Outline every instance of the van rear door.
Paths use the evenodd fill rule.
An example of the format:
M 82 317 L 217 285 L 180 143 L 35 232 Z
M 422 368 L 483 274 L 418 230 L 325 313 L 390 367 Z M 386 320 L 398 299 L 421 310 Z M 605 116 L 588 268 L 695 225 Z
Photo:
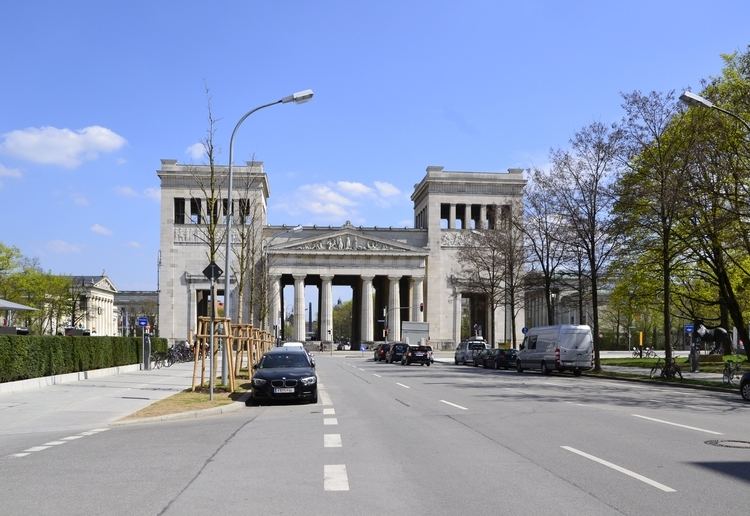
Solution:
M 593 343 L 590 330 L 575 330 L 561 334 L 560 344 L 561 356 L 561 360 L 565 365 L 588 369 L 591 365 L 591 361 L 593 349 Z

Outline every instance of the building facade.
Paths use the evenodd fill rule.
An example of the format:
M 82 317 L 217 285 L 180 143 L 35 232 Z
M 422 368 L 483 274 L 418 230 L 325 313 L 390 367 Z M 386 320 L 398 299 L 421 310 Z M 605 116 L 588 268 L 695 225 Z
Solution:
M 333 286 L 349 286 L 352 292 L 352 343 L 369 343 L 382 340 L 400 340 L 403 321 L 428 322 L 430 341 L 436 347 L 451 348 L 469 332 L 481 334 L 490 321 L 486 300 L 476 293 L 462 291 L 456 278 L 462 273 L 457 254 L 472 230 L 491 228 L 519 205 L 525 183 L 521 169 L 512 169 L 504 173 L 452 172 L 431 165 L 412 191 L 414 223 L 412 228 L 360 227 L 346 221 L 340 226 L 280 226 L 267 223 L 268 180 L 261 162 L 248 163 L 243 166 L 233 166 L 233 254 L 240 255 L 244 246 L 250 256 L 247 267 L 256 271 L 252 285 L 246 285 L 242 301 L 238 297 L 238 270 L 223 271 L 230 276 L 230 297 L 233 321 L 241 311 L 243 320 L 279 333 L 283 325 L 284 314 L 293 313 L 293 335 L 278 335 L 286 340 L 305 340 L 305 287 L 317 287 L 317 331 L 312 340 L 332 342 Z M 223 296 L 224 277 L 216 287 L 216 299 L 212 299 L 210 280 L 201 272 L 209 265 L 209 248 L 214 241 L 214 262 L 224 264 L 223 247 L 215 244 L 218 237 L 222 241 L 228 207 L 223 183 L 227 168 L 180 164 L 175 160 L 162 160 L 158 175 L 161 181 L 159 325 L 160 335 L 174 342 L 188 339 L 197 326 L 197 317 L 209 314 L 209 306 Z M 493 343 L 509 341 L 510 319 L 503 305 L 495 311 L 495 335 L 485 337 Z M 284 287 L 294 289 L 292 307 L 284 306 Z M 254 297 L 252 311 L 248 307 L 252 293 L 262 292 L 261 301 Z M 516 326 L 520 331 L 525 316 L 519 313 Z M 218 195 L 206 196 L 207 191 L 219 191 Z

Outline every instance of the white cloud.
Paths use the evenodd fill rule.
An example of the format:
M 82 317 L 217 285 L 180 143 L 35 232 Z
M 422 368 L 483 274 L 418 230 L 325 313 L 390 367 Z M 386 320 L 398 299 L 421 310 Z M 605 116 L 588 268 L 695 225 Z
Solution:
M 129 241 L 128 243 L 127 241 L 127 246 L 131 248 L 138 249 L 142 247 L 141 243 L 140 243 L 136 241 Z
M 35 163 L 57 165 L 69 168 L 75 168 L 83 162 L 97 159 L 100 153 L 113 152 L 123 147 L 127 142 L 124 138 L 107 128 L 99 126 L 90 126 L 79 130 L 63 129 L 52 127 L 30 128 L 13 131 L 3 134 L 3 139 L 0 143 L 0 151 L 17 158 Z
M 112 235 L 112 231 L 108 228 L 99 224 L 93 224 L 90 229 L 93 233 L 104 236 L 110 236 Z
M 186 148 L 186 153 L 190 158 L 194 160 L 198 160 L 202 159 L 206 156 L 205 151 L 205 146 L 201 143 L 195 143 Z
M 161 192 L 159 188 L 151 187 L 144 189 L 144 196 L 147 198 L 155 201 L 160 202 L 161 198 Z
M 131 187 L 127 186 L 115 186 L 115 191 L 119 196 L 132 198 L 133 197 L 137 197 L 138 193 Z
M 73 195 L 72 193 L 72 199 L 74 203 L 78 206 L 80 206 L 84 207 L 89 205 L 90 204 L 88 199 L 83 195 L 78 193 L 74 193 Z
M 81 249 L 78 245 L 74 244 L 61 240 L 53 240 L 47 243 L 47 248 L 54 253 L 59 254 L 73 254 L 80 253 Z
M 308 185 L 304 185 L 299 188 L 299 192 L 304 196 L 308 196 L 312 201 L 327 204 L 333 204 L 343 206 L 351 206 L 355 205 L 355 202 L 330 188 L 329 186 L 320 184 L 312 184 Z
M 343 191 L 355 195 L 366 195 L 372 193 L 372 188 L 367 186 L 362 183 L 356 182 L 340 181 L 335 184 Z
M 384 197 L 391 197 L 399 195 L 401 193 L 399 189 L 390 183 L 385 182 L 375 181 L 374 183 L 375 187 L 380 195 Z
M 4 166 L 0 163 L 0 177 L 18 178 L 22 177 L 21 171 L 17 169 L 12 169 Z

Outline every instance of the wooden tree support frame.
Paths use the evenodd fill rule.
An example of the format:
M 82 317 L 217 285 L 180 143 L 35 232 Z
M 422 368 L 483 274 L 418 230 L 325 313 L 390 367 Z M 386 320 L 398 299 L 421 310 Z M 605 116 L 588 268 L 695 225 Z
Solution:
M 216 379 L 218 352 L 222 343 L 227 346 L 227 354 L 228 387 L 231 391 L 235 391 L 235 374 L 233 350 L 233 339 L 231 331 L 232 326 L 230 320 L 226 318 L 214 318 L 214 329 L 213 327 L 214 341 L 213 370 L 209 373 Z M 191 391 L 195 391 L 197 376 L 198 361 L 201 363 L 200 386 L 205 385 L 205 359 L 209 352 L 211 325 L 211 318 L 202 316 L 198 318 L 198 329 L 194 338 L 194 365 L 192 385 Z

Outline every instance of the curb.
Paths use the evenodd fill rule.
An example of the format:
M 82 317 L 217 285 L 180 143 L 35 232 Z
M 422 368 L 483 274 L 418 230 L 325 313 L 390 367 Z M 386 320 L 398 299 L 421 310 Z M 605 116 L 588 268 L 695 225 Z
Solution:
M 156 423 L 157 422 L 194 419 L 219 415 L 234 412 L 244 407 L 246 400 L 251 393 L 247 392 L 240 397 L 237 401 L 223 406 L 177 413 L 167 414 L 160 416 L 126 419 L 121 419 L 110 423 L 110 426 L 122 426 L 134 424 Z
M 107 368 L 68 373 L 0 383 L 0 394 L 6 394 L 41 390 L 48 386 L 78 382 L 83 380 L 121 374 L 140 370 L 142 364 L 139 363 Z

